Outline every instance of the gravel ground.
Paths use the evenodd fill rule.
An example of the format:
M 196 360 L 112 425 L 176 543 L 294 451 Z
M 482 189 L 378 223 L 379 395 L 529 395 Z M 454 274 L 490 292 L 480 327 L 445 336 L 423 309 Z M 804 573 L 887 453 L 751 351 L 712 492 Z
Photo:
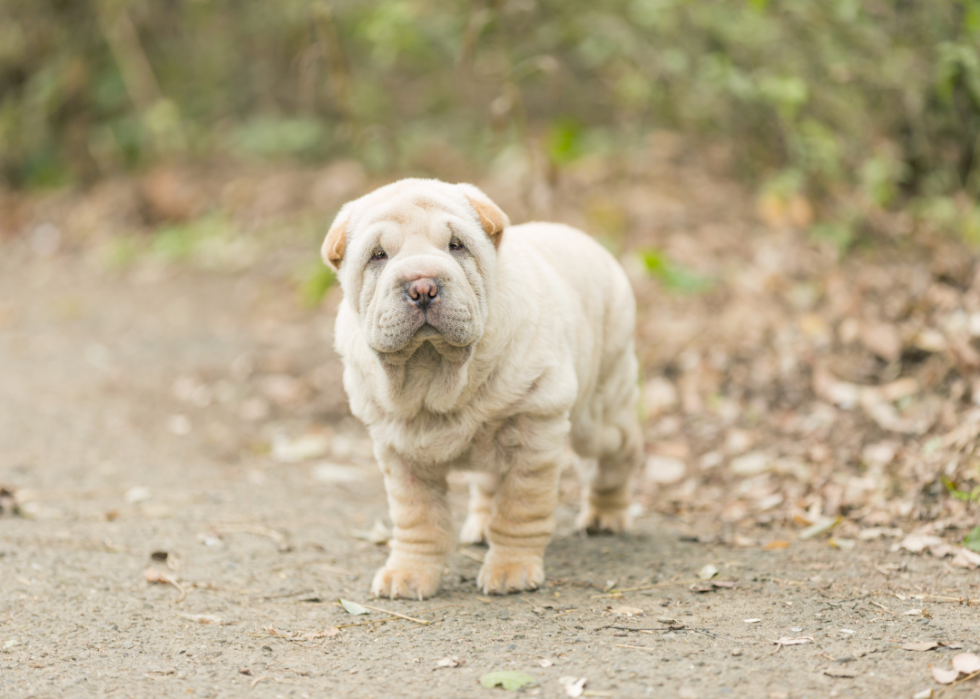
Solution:
M 0 697 L 175 696 L 236 697 L 484 697 L 502 693 L 479 686 L 484 672 L 524 671 L 537 681 L 522 692 L 543 697 L 575 696 L 568 681 L 586 678 L 584 697 L 749 697 L 908 696 L 934 686 L 929 665 L 947 667 L 953 653 L 977 650 L 976 573 L 950 567 L 938 559 L 893 552 L 887 538 L 834 549 L 826 539 L 802 541 L 775 526 L 753 531 L 750 546 L 734 546 L 716 519 L 652 511 L 638 516 L 636 532 L 621 538 L 582 538 L 572 532 L 576 487 L 569 474 L 563 485 L 558 532 L 546 555 L 547 586 L 534 593 L 486 599 L 474 587 L 482 549 L 465 549 L 450 557 L 439 596 L 426 602 L 373 601 L 367 596 L 371 574 L 383 561 L 384 493 L 363 432 L 346 414 L 330 344 L 331 309 L 310 312 L 282 302 L 278 283 L 251 272 L 105 275 L 80 254 L 39 257 L 23 241 L 4 244 L 0 271 L 0 482 L 16 488 L 21 512 L 0 515 Z M 379 608 L 353 617 L 336 603 L 340 597 Z M 288 378 L 305 372 L 316 377 L 313 394 Z M 903 650 L 903 644 L 930 641 L 942 644 L 932 651 Z M 464 505 L 463 487 L 453 484 L 459 521 Z M 710 583 L 698 578 L 709 563 L 719 571 Z M 945 693 L 976 692 L 976 685 L 963 684 Z

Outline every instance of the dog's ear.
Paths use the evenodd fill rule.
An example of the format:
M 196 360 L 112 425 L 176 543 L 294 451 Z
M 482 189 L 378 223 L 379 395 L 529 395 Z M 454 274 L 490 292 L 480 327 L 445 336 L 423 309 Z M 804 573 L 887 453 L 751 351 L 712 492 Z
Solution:
M 510 223 L 506 214 L 479 189 L 471 185 L 464 185 L 464 195 L 473 208 L 482 227 L 493 243 L 495 247 L 499 246 L 502 232 Z
M 338 214 L 328 232 L 321 249 L 321 254 L 323 261 L 336 270 L 340 268 L 341 263 L 345 253 L 347 241 L 347 227 L 349 216 L 343 209 Z

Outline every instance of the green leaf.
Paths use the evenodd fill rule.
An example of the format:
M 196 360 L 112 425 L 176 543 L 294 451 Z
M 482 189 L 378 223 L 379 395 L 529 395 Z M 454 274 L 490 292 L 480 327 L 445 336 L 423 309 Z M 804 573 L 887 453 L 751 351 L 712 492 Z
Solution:
M 318 305 L 335 281 L 335 275 L 332 269 L 317 261 L 318 262 L 302 275 L 300 283 L 302 299 L 307 306 L 314 307 Z
M 968 549 L 975 552 L 980 553 L 980 526 L 976 527 L 968 533 L 964 540 L 964 546 Z
M 657 250 L 647 250 L 640 253 L 643 262 L 648 272 L 669 290 L 685 294 L 696 293 L 708 290 L 713 284 L 713 280 L 686 268 L 671 261 L 661 252 Z
M 370 610 L 354 602 L 341 598 L 339 601 L 347 612 L 353 615 L 360 615 L 369 614 Z
M 481 686 L 489 689 L 499 686 L 508 691 L 516 691 L 525 687 L 535 684 L 536 680 L 531 676 L 524 673 L 512 671 L 499 671 L 484 674 L 480 679 Z

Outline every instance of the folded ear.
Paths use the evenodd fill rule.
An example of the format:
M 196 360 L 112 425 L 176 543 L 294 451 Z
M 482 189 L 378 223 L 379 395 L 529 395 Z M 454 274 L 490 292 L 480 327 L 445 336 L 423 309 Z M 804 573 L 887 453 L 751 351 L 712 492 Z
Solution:
M 336 270 L 340 267 L 346 249 L 347 239 L 347 232 L 348 214 L 342 210 L 338 214 L 328 232 L 321 249 L 321 254 L 323 261 Z
M 473 208 L 482 227 L 495 246 L 499 246 L 502 232 L 510 223 L 506 214 L 479 189 L 470 185 L 465 187 L 465 196 Z

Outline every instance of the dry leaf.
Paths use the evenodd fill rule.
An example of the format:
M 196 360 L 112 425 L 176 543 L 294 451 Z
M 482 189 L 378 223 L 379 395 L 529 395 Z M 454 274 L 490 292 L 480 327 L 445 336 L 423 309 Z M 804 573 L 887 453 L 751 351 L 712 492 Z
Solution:
M 197 623 L 205 624 L 226 625 L 222 618 L 215 615 L 205 614 L 177 614 L 177 616 Z
M 953 668 L 964 674 L 972 674 L 980 671 L 980 656 L 972 653 L 962 653 L 955 655 L 952 659 Z
M 449 656 L 444 658 L 437 662 L 437 667 L 454 668 L 459 667 L 462 663 L 457 656 Z
M 944 669 L 936 667 L 931 667 L 931 670 L 933 677 L 938 684 L 949 684 L 955 681 L 959 675 L 959 671 L 954 669 Z
M 966 548 L 960 548 L 951 562 L 950 565 L 961 568 L 970 569 L 974 569 L 980 566 L 980 554 L 973 552 Z
M 922 652 L 933 650 L 939 648 L 940 644 L 931 640 L 930 642 L 920 642 L 908 643 L 902 646 L 903 650 Z
M 683 479 L 686 473 L 686 465 L 682 460 L 670 457 L 654 455 L 648 458 L 644 468 L 644 472 L 647 478 L 652 482 L 666 485 L 678 482 Z
M 584 687 L 587 681 L 587 678 L 564 677 L 560 679 L 560 683 L 563 685 L 566 695 L 574 698 L 581 697 L 584 692 Z
M 940 537 L 932 535 L 913 534 L 908 536 L 892 548 L 895 550 L 905 550 L 914 553 L 920 553 L 928 549 L 936 555 L 935 551 L 942 551 L 944 546 L 948 546 Z
M 894 325 L 883 323 L 871 323 L 860 326 L 859 339 L 866 348 L 889 363 L 897 360 L 901 354 L 902 344 L 898 330 Z
M 608 610 L 613 614 L 625 616 L 629 617 L 643 615 L 644 613 L 643 609 L 631 607 L 623 606 Z
M 273 437 L 271 452 L 272 459 L 280 463 L 297 463 L 325 455 L 329 448 L 329 438 L 323 434 L 306 434 L 293 439 L 281 434 Z
M 524 687 L 535 684 L 536 680 L 531 676 L 524 673 L 512 671 L 500 671 L 483 674 L 480 678 L 480 682 L 483 687 L 490 689 L 499 686 L 508 691 L 516 691 Z
M 709 580 L 719 574 L 718 568 L 712 564 L 705 565 L 699 572 L 698 577 L 703 581 Z
M 538 664 L 543 668 L 551 667 L 555 663 L 550 659 L 544 658 L 538 660 Z
M 345 610 L 352 615 L 360 615 L 369 614 L 370 610 L 354 602 L 347 600 L 341 598 L 339 601 Z
M 176 577 L 176 576 L 171 577 L 166 574 L 162 573 L 153 567 L 149 567 L 144 572 L 144 577 L 147 582 L 153 584 L 172 584 Z
M 799 645 L 815 641 L 813 637 L 799 637 L 795 638 L 783 637 L 772 642 L 780 646 Z
M 789 541 L 781 540 L 775 540 L 766 543 L 763 547 L 763 550 L 779 550 L 788 548 L 792 545 Z
M 832 529 L 844 519 L 841 515 L 836 517 L 830 517 L 822 518 L 802 531 L 799 535 L 800 539 L 805 540 L 827 532 Z

